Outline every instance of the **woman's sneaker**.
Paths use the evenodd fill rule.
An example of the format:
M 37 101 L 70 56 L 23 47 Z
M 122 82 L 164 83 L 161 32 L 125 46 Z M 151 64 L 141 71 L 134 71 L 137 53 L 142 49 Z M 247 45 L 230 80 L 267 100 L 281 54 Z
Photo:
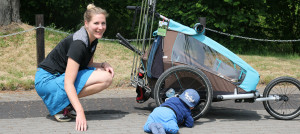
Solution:
M 68 108 L 64 108 L 62 111 L 54 115 L 55 119 L 59 122 L 67 122 L 72 120 L 72 118 L 68 116 L 68 113 L 70 113 Z
M 76 117 L 77 115 L 75 110 L 71 104 L 68 106 L 67 107 L 69 111 L 67 115 L 68 116 L 74 119 L 76 119 Z

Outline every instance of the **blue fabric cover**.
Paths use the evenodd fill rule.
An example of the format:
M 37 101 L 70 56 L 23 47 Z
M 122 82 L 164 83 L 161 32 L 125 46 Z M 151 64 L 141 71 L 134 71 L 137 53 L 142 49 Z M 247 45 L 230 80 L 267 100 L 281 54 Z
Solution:
M 163 67 L 161 67 L 163 63 L 162 58 L 162 52 L 161 53 L 159 56 L 161 56 L 161 59 L 155 59 L 160 57 L 154 57 L 158 55 L 155 54 L 159 54 L 157 52 L 157 50 L 161 50 L 162 51 L 161 49 L 160 43 L 161 43 L 162 38 L 161 36 L 157 36 L 153 44 L 148 58 L 147 65 L 147 76 L 150 78 L 157 78 L 159 77 L 162 72 L 163 74 Z M 153 65 L 157 65 L 160 67 L 155 66 Z M 158 62 L 162 62 L 161 63 L 157 63 Z M 157 62 L 155 63 L 153 62 Z M 153 69 L 155 70 L 152 70 Z

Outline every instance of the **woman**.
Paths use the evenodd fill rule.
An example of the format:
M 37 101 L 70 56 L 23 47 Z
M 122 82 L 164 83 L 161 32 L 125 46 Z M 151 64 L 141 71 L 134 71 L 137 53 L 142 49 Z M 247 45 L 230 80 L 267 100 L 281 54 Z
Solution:
M 106 18 L 108 14 L 106 11 L 98 7 L 93 4 L 89 4 L 85 13 L 84 14 L 84 26 L 78 31 L 62 40 L 48 55 L 38 66 L 38 70 L 35 77 L 35 87 L 38 94 L 42 98 L 50 113 L 52 115 L 59 121 L 70 121 L 72 116 L 76 118 L 76 130 L 81 131 L 87 131 L 87 126 L 86 119 L 83 108 L 79 100 L 79 98 L 97 93 L 110 86 L 112 79 L 114 76 L 114 70 L 107 62 L 99 63 L 95 63 L 93 60 L 95 50 L 98 43 L 98 39 L 102 38 L 103 34 L 106 29 Z M 76 114 L 71 108 L 75 109 Z

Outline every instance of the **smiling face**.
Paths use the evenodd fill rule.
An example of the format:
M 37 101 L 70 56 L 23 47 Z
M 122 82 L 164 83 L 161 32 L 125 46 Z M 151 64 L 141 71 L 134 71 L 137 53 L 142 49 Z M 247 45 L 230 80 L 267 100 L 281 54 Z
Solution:
M 104 33 L 106 29 L 106 18 L 104 14 L 94 14 L 89 22 L 87 21 L 85 21 L 85 27 L 88 33 L 90 41 L 90 43 L 96 39 L 98 39 L 102 38 Z

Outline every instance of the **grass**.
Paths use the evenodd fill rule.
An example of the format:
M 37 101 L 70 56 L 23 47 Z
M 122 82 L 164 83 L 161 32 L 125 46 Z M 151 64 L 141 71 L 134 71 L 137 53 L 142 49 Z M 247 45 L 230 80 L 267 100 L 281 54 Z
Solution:
M 259 72 L 260 76 L 260 84 L 267 84 L 272 80 L 278 77 L 283 76 L 288 76 L 293 77 L 297 79 L 300 79 L 300 57 L 297 55 L 290 55 L 282 56 L 284 55 L 278 56 L 280 55 L 274 56 L 265 56 L 247 55 L 238 55 L 243 59 L 255 69 Z
M 34 89 L 34 79 L 37 65 L 36 60 L 36 44 L 35 31 L 31 31 L 23 34 L 2 38 L 0 38 L 0 65 L 0 90 L 30 90 Z M 290 76 L 300 80 L 300 55 L 272 55 L 268 56 L 248 55 L 238 55 L 260 73 L 260 84 L 264 85 L 268 83 L 273 79 L 280 76 Z M 95 62 L 103 62 L 105 61 L 111 64 L 115 71 L 115 75 L 112 86 L 109 88 L 124 87 L 130 85 L 130 76 L 132 63 L 133 53 L 129 50 L 116 42 L 100 41 L 95 54 Z M 45 54 L 47 55 L 56 45 L 59 41 L 68 35 L 45 30 Z M 31 28 L 30 26 L 26 26 L 26 28 L 18 28 L 14 29 L 9 32 L 1 32 L 0 35 L 4 35 L 21 31 Z

